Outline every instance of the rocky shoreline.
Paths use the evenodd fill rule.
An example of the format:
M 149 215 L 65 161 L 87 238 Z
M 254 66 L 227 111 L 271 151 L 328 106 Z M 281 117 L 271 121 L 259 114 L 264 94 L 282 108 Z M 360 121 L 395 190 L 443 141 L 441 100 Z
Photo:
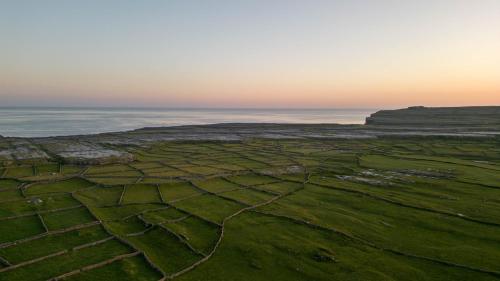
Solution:
M 369 116 L 365 125 L 313 124 L 232 123 L 207 125 L 194 125 L 167 127 L 144 128 L 131 131 L 86 135 L 34 138 L 0 137 L 0 163 L 10 163 L 22 161 L 47 161 L 51 159 L 61 160 L 66 163 L 85 164 L 100 164 L 114 162 L 128 162 L 133 160 L 132 154 L 128 153 L 126 148 L 136 146 L 143 147 L 159 141 L 240 141 L 257 138 L 268 139 L 306 139 L 317 138 L 326 139 L 330 138 L 359 139 L 386 137 L 420 137 L 424 136 L 457 137 L 494 137 L 500 135 L 500 107 L 430 108 L 413 107 L 405 109 L 380 111 Z

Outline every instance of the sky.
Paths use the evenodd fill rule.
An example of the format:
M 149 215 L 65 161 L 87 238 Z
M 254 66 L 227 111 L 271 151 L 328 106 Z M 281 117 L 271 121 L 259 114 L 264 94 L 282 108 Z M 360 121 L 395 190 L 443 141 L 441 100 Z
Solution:
M 438 106 L 481 105 L 500 105 L 500 0 L 347 0 L 343 1 L 295 0 L 213 0 L 113 1 L 0 0 L 0 106 L 92 106 L 318 108 L 391 108 L 415 105 Z

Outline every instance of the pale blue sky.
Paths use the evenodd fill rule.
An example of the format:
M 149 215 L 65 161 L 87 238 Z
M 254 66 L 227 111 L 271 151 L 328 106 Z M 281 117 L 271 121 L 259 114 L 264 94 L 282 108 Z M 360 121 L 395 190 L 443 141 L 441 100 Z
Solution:
M 444 105 L 500 103 L 500 1 L 489 0 L 471 1 L 450 0 L 422 1 L 277 1 L 186 1 L 2 1 L 0 5 L 0 97 L 2 105 L 104 105 L 243 107 L 362 107 L 403 106 L 413 104 Z

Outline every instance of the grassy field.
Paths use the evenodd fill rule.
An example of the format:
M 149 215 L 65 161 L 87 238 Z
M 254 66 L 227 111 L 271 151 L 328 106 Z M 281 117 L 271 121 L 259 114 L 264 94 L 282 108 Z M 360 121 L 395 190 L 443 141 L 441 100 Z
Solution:
M 242 142 L 159 142 L 144 146 L 124 147 L 136 157 L 132 163 L 86 166 L 61 163 L 16 163 L 0 167 L 0 280 L 46 280 L 58 277 L 69 280 L 159 280 L 163 278 L 188 281 L 259 280 L 500 280 L 500 138 L 398 138 L 372 139 L 249 140 Z

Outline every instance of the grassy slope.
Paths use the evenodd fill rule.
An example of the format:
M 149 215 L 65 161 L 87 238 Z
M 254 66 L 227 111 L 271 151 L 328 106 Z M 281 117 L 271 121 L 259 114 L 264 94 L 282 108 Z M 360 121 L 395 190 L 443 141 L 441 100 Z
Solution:
M 98 187 L 84 179 L 76 178 L 33 184 L 25 193 L 29 200 L 24 198 L 18 186 L 33 173 L 32 167 L 7 167 L 7 176 L 18 180 L 0 180 L 0 218 L 40 212 L 50 231 L 100 219 L 108 231 L 145 252 L 155 265 L 168 274 L 172 274 L 189 266 L 211 252 L 218 240 L 224 220 L 224 238 L 212 257 L 195 269 L 174 279 L 183 280 L 500 280 L 493 275 L 481 273 L 477 270 L 500 272 L 500 185 L 500 142 L 494 138 L 485 140 L 440 138 L 402 139 L 389 138 L 372 140 L 256 140 L 243 143 L 201 142 L 190 143 L 168 142 L 134 150 L 138 160 L 130 165 L 105 165 L 88 169 L 84 178 L 107 185 Z M 103 244 L 0 273 L 0 280 L 33 280 L 44 279 L 133 250 L 116 239 Z M 98 225 L 85 229 L 52 235 L 0 249 L 0 256 L 14 264 L 109 236 Z M 135 256 L 74 276 L 69 280 L 157 280 L 162 276 L 140 256 Z M 36 215 L 2 220 L 0 226 L 1 242 L 8 242 L 43 233 L 45 229 Z M 226 221 L 228 217 L 249 205 L 261 204 L 277 196 L 283 197 L 254 211 L 246 211 Z M 58 165 L 48 164 L 35 169 L 41 175 L 56 172 Z M 85 206 L 76 209 L 45 213 L 51 210 L 81 205 Z M 357 239 L 350 239 L 326 228 L 338 230 Z M 464 267 L 448 266 L 437 261 L 460 264 Z M 426 257 L 435 261 L 409 257 L 412 255 Z M 134 184 L 142 174 L 142 183 Z M 382 248 L 402 253 L 397 255 Z

